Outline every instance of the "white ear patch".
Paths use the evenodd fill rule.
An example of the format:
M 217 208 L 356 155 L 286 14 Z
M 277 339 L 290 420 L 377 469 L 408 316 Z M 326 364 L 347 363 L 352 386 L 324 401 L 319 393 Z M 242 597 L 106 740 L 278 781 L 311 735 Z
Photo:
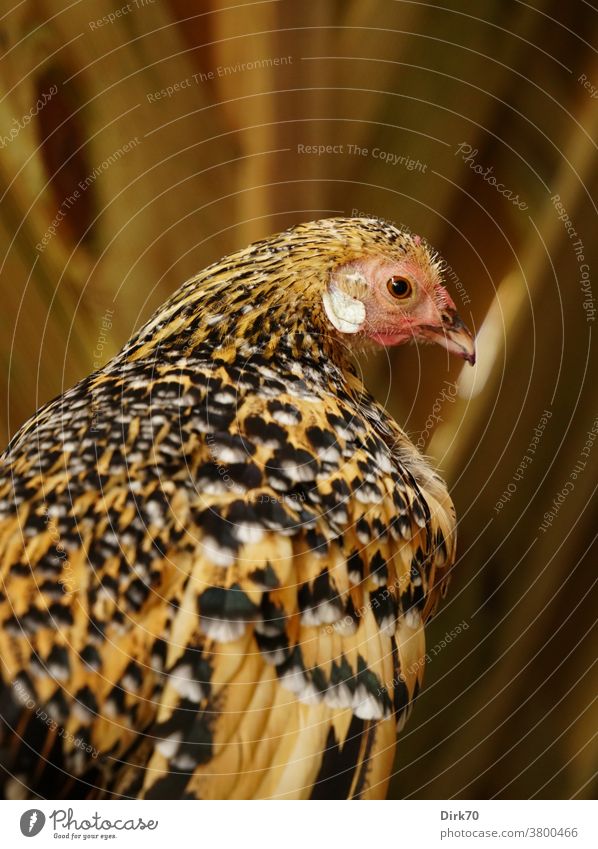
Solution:
M 325 291 L 322 298 L 327 317 L 335 328 L 340 332 L 351 334 L 359 332 L 365 320 L 365 307 L 363 302 L 350 296 L 332 283 Z

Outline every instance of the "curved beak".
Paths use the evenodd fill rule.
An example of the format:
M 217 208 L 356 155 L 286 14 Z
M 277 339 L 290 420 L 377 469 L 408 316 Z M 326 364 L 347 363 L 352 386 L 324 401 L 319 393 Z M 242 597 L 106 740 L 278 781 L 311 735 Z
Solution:
M 475 344 L 473 336 L 460 317 L 455 309 L 446 309 L 442 315 L 442 324 L 438 327 L 427 327 L 428 338 L 446 348 L 449 352 L 460 356 L 473 366 L 475 362 Z

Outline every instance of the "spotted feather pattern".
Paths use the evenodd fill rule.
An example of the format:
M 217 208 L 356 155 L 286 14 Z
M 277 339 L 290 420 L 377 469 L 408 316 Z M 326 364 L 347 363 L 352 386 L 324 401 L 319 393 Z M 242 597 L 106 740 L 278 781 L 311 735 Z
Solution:
M 16 435 L 0 459 L 0 787 L 6 796 L 184 798 L 382 798 L 391 772 L 396 738 L 422 682 L 425 625 L 445 587 L 455 548 L 454 510 L 444 485 L 381 406 L 366 392 L 338 335 L 327 324 L 321 300 L 323 286 L 336 265 L 367 254 L 402 255 L 409 251 L 434 269 L 434 258 L 425 244 L 393 226 L 372 219 L 336 219 L 299 226 L 223 259 L 184 285 L 107 365 L 40 410 Z

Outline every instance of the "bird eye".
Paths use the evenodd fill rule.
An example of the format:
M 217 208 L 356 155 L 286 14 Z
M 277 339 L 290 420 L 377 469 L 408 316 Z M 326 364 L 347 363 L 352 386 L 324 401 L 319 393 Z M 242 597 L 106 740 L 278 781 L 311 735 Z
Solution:
M 409 280 L 401 276 L 392 276 L 387 283 L 387 287 L 390 294 L 395 298 L 400 299 L 404 299 L 410 296 L 412 292 L 412 286 Z

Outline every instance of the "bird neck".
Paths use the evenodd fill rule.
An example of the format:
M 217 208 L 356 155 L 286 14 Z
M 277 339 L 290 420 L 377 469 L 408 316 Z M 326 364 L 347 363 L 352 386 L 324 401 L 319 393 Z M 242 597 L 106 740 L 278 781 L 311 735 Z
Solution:
M 129 342 L 121 352 L 119 359 L 129 360 L 153 359 L 159 349 L 160 356 L 197 357 L 217 357 L 229 362 L 239 357 L 257 357 L 277 362 L 287 359 L 314 363 L 331 362 L 343 371 L 354 372 L 351 352 L 327 321 L 322 307 L 321 292 L 321 269 L 315 270 L 306 263 L 294 262 L 291 274 L 275 274 L 260 265 L 254 255 L 250 265 L 233 256 L 209 267 L 181 287 L 152 317 Z

